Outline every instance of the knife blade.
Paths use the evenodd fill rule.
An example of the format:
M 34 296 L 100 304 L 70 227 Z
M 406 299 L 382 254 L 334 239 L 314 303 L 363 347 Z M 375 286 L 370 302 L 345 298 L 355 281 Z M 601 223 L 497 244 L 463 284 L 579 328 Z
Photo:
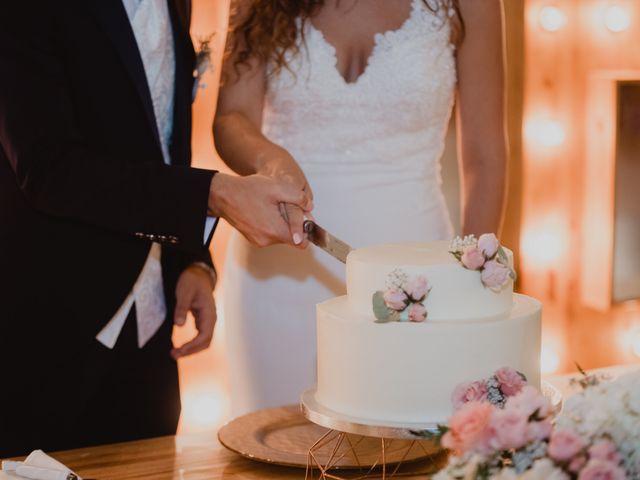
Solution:
M 309 241 L 325 251 L 341 262 L 346 263 L 347 256 L 352 249 L 350 246 L 341 240 L 334 236 L 311 220 L 306 220 L 303 225 L 303 228 L 308 237 Z

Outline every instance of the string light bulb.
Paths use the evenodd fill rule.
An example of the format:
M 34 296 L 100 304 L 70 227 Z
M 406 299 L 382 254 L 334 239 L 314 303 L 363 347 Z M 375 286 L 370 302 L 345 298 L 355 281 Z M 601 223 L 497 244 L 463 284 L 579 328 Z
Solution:
M 547 345 L 543 345 L 541 352 L 541 357 L 540 361 L 541 373 L 546 375 L 554 373 L 557 371 L 560 365 L 560 359 L 558 354 L 556 350 Z
M 618 33 L 628 29 L 630 25 L 631 21 L 629 12 L 624 8 L 618 5 L 612 5 L 607 7 L 604 13 L 604 19 L 605 25 L 610 32 Z
M 567 16 L 560 8 L 553 6 L 545 6 L 540 10 L 539 17 L 539 23 L 543 29 L 549 32 L 556 32 L 563 28 L 567 22 Z
M 549 118 L 543 118 L 541 119 L 535 119 L 528 122 L 527 123 L 525 130 L 526 137 L 532 142 L 541 146 L 549 148 L 558 147 L 564 143 L 566 135 L 563 125 L 559 121 Z
M 523 233 L 522 240 L 522 249 L 526 262 L 541 267 L 550 267 L 554 265 L 558 265 L 567 250 L 568 236 L 565 223 L 559 214 L 549 214 L 545 217 L 542 217 L 526 223 Z

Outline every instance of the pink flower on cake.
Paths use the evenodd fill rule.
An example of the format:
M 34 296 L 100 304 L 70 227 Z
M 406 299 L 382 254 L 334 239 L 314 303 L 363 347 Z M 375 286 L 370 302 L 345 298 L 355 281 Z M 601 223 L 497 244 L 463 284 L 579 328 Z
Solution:
M 513 449 L 517 449 L 525 445 L 528 441 L 528 417 L 518 410 L 512 409 L 506 409 L 502 410 L 496 410 L 493 414 L 491 420 L 491 428 L 494 433 L 494 438 L 492 441 L 492 446 L 497 449 L 506 450 Z
M 624 480 L 627 478 L 624 470 L 617 465 L 611 462 L 596 459 L 592 459 L 587 464 L 580 472 L 578 476 L 578 480 Z
M 526 385 L 526 379 L 517 371 L 509 367 L 503 367 L 496 371 L 494 375 L 499 383 L 500 389 L 503 394 L 510 397 L 516 395 L 521 392 Z
M 427 311 L 425 307 L 420 303 L 413 303 L 409 308 L 408 317 L 411 322 L 422 322 L 426 319 L 427 315 Z
M 480 236 L 478 240 L 478 248 L 484 255 L 488 259 L 493 258 L 497 252 L 499 247 L 499 243 L 497 237 L 492 233 L 485 233 Z
M 584 441 L 573 432 L 566 430 L 557 430 L 552 433 L 548 447 L 548 453 L 551 458 L 560 462 L 569 461 L 579 453 L 585 446 Z
M 473 382 L 466 382 L 458 385 L 454 390 L 452 394 L 452 402 L 455 410 L 457 410 L 469 402 L 486 400 L 487 390 L 486 382 L 482 381 L 475 381 Z
M 476 449 L 481 450 L 485 448 L 490 432 L 489 425 L 494 407 L 490 404 L 486 402 L 471 402 L 464 405 L 454 414 L 449 423 L 449 429 L 442 438 L 442 445 L 446 448 L 461 452 L 468 452 Z
M 596 459 L 611 462 L 615 464 L 619 464 L 622 460 L 622 459 L 615 446 L 610 440 L 606 439 L 602 439 L 593 444 L 588 451 L 590 459 Z
M 495 260 L 489 260 L 484 264 L 484 268 L 481 273 L 481 282 L 487 287 L 495 291 L 501 290 L 509 280 L 510 276 L 510 269 L 502 264 Z
M 384 301 L 387 307 L 393 310 L 399 311 L 403 311 L 407 307 L 408 299 L 407 294 L 402 290 L 397 288 L 393 288 L 388 290 L 384 292 Z
M 478 247 L 472 246 L 465 247 L 462 255 L 460 260 L 466 269 L 473 270 L 477 270 L 481 268 L 485 263 L 485 258 L 481 251 Z
M 422 301 L 429 292 L 432 289 L 427 280 L 424 276 L 417 276 L 406 283 L 403 287 L 404 291 L 410 296 L 413 301 L 418 302 Z

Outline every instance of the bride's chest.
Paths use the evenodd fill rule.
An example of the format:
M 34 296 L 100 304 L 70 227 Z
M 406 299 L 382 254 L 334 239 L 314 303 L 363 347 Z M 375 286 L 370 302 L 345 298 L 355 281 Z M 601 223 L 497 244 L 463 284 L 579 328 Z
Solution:
M 447 111 L 450 106 L 456 82 L 455 50 L 450 41 L 450 31 L 447 24 L 430 14 L 425 13 L 414 18 L 400 29 L 376 35 L 374 47 L 361 75 L 354 82 L 348 83 L 340 72 L 335 48 L 326 40 L 321 32 L 307 23 L 305 29 L 305 42 L 298 53 L 288 55 L 289 67 L 269 77 L 267 95 L 267 111 L 295 114 L 297 110 L 312 109 L 316 116 L 356 113 L 360 115 L 387 114 L 391 108 L 399 115 L 405 114 L 434 115 L 438 110 Z

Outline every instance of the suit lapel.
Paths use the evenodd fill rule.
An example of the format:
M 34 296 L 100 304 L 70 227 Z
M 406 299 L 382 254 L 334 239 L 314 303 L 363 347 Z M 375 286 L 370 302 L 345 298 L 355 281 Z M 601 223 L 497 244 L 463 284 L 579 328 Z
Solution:
M 189 164 L 191 155 L 191 102 L 195 56 L 189 33 L 188 8 L 189 2 L 182 0 L 168 0 L 169 10 L 171 18 L 173 31 L 176 63 L 173 126 L 171 149 L 172 162 L 178 164 Z
M 142 102 L 148 122 L 157 144 L 161 151 L 161 144 L 156 122 L 151 95 L 149 89 L 143 64 L 134 34 L 125 9 L 121 0 L 91 0 L 99 21 L 119 54 L 126 70 L 131 78 Z

